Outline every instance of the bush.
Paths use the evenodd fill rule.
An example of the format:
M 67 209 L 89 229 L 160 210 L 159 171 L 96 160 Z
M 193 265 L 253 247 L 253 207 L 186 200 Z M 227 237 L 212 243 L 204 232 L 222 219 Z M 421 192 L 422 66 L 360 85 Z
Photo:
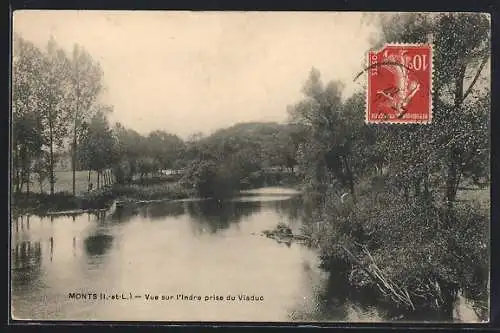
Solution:
M 113 173 L 115 177 L 115 180 L 117 184 L 125 184 L 126 180 L 126 173 L 123 166 L 119 165 L 113 168 Z
M 204 197 L 220 198 L 229 196 L 241 188 L 240 180 L 242 179 L 240 173 L 227 164 L 217 164 L 212 161 L 200 161 L 197 163 L 193 163 L 187 171 L 186 174 L 182 180 L 186 187 L 194 189 L 199 196 Z
M 192 195 L 192 191 L 184 187 L 179 183 L 162 183 L 150 186 L 130 185 L 125 186 L 121 185 L 116 185 L 110 190 L 112 197 L 124 197 L 132 199 L 145 200 L 172 199 L 179 199 L 188 197 Z
M 325 267 L 331 266 L 331 262 L 350 262 L 348 274 L 353 285 L 360 288 L 378 288 L 385 296 L 399 305 L 411 308 L 432 308 L 450 312 L 456 296 L 459 291 L 476 296 L 478 304 L 484 301 L 484 297 L 487 293 L 488 269 L 488 233 L 489 217 L 477 207 L 462 203 L 452 208 L 428 200 L 414 199 L 407 202 L 400 196 L 384 188 L 379 194 L 362 187 L 359 192 L 356 204 L 341 204 L 338 195 L 331 191 L 326 193 L 324 203 L 316 212 L 312 223 L 306 226 L 304 231 L 312 236 L 314 245 L 318 247 Z

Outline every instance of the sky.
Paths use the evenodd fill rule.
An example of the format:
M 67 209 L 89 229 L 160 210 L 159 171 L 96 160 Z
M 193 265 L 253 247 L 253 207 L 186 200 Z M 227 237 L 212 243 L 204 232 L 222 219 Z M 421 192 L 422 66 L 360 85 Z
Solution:
M 284 122 L 287 118 L 287 106 L 301 100 L 301 88 L 313 66 L 319 70 L 324 81 L 337 80 L 344 83 L 344 97 L 361 88 L 359 82 L 353 82 L 355 75 L 362 70 L 370 45 L 369 40 L 378 31 L 361 13 L 351 12 L 338 13 L 328 12 L 275 12 L 103 11 L 30 11 L 15 11 L 12 30 L 41 48 L 45 48 L 51 34 L 58 45 L 70 53 L 75 43 L 83 46 L 102 67 L 106 89 L 101 100 L 114 106 L 114 112 L 109 116 L 112 122 L 120 122 L 144 135 L 158 128 L 185 138 L 196 132 L 208 134 L 217 129 L 241 122 L 268 121 Z

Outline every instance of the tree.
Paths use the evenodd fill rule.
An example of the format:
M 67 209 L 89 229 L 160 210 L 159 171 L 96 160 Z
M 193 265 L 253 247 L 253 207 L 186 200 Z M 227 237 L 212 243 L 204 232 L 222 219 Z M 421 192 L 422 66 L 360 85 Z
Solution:
M 68 60 L 63 50 L 58 48 L 53 37 L 48 41 L 47 54 L 43 62 L 43 70 L 38 91 L 40 95 L 38 106 L 46 140 L 49 151 L 49 161 L 48 165 L 49 169 L 50 193 L 53 196 L 55 181 L 54 166 L 56 161 L 55 152 L 55 148 L 63 146 L 63 141 L 67 133 L 68 114 L 67 111 L 67 93 L 65 89 L 67 82 L 67 78 Z M 34 87 L 38 84 L 33 82 Z
M 43 68 L 43 53 L 31 43 L 26 41 L 18 35 L 14 35 L 13 48 L 13 54 L 12 103 L 13 131 L 12 140 L 12 152 L 14 184 L 18 193 L 26 180 L 28 193 L 29 192 L 30 174 L 33 159 L 41 157 L 42 146 L 44 142 L 42 123 L 39 113 L 37 111 L 40 95 L 39 91 L 40 87 Z
M 145 153 L 143 142 L 145 141 L 144 137 L 132 129 L 128 129 L 119 123 L 117 123 L 113 130 L 115 138 L 117 144 L 116 149 L 117 159 L 120 163 L 116 168 L 115 174 L 123 174 L 123 178 L 121 181 L 131 182 L 138 169 L 139 160 Z
M 476 244 L 486 242 L 489 218 L 476 208 L 465 208 L 461 205 L 457 207 L 457 191 L 463 176 L 469 176 L 474 181 L 484 178 L 489 179 L 489 122 L 490 104 L 489 75 L 485 69 L 491 55 L 490 38 L 490 23 L 487 15 L 472 13 L 442 13 L 437 14 L 409 14 L 382 18 L 382 41 L 401 42 L 432 42 L 434 55 L 433 104 L 433 122 L 427 126 L 408 126 L 404 128 L 384 128 L 380 133 L 380 143 L 387 158 L 386 166 L 393 180 L 393 186 L 407 193 L 411 191 L 406 184 L 411 184 L 414 199 L 425 203 L 440 213 L 435 226 L 435 237 L 426 238 L 427 244 L 444 244 L 445 252 L 470 258 L 466 262 L 444 259 L 435 273 L 444 296 L 444 307 L 449 310 L 458 290 L 486 289 L 487 279 L 485 269 L 488 264 L 486 249 L 473 246 L 472 239 Z M 426 222 L 415 217 L 412 228 L 418 228 Z
M 115 139 L 109 125 L 106 115 L 110 111 L 110 107 L 101 106 L 94 114 L 89 123 L 85 134 L 82 138 L 80 146 L 80 153 L 84 158 L 81 162 L 90 170 L 96 171 L 98 175 L 97 189 L 100 187 L 100 179 L 102 179 L 103 173 L 104 170 L 111 167 L 116 161 L 115 152 L 116 146 Z
M 486 15 L 452 13 L 431 15 L 417 14 L 410 14 L 393 17 L 382 17 L 382 41 L 405 42 L 433 42 L 434 61 L 433 98 L 433 123 L 429 126 L 412 126 L 405 132 L 395 130 L 391 132 L 390 139 L 382 143 L 388 147 L 401 146 L 404 156 L 394 156 L 394 160 L 403 160 L 418 167 L 418 177 L 412 181 L 416 184 L 427 179 L 430 174 L 440 172 L 442 164 L 447 166 L 443 171 L 445 187 L 444 198 L 452 210 L 462 175 L 480 174 L 488 177 L 487 167 L 483 164 L 482 170 L 477 168 L 477 159 L 487 161 L 489 153 L 489 93 L 485 68 L 491 53 L 490 47 L 489 20 Z M 408 140 L 408 131 L 410 136 L 418 138 L 418 148 L 403 142 Z M 394 163 L 392 165 L 404 169 L 405 165 Z
M 489 216 L 478 207 L 464 203 L 457 203 L 457 191 L 462 177 L 470 177 L 474 182 L 485 183 L 489 178 L 489 118 L 490 102 L 489 77 L 485 70 L 490 54 L 489 20 L 486 15 L 469 13 L 411 14 L 383 14 L 381 18 L 381 38 L 373 48 L 379 49 L 385 42 L 398 43 L 433 43 L 434 60 L 433 121 L 426 125 L 368 125 L 363 122 L 365 107 L 364 96 L 355 94 L 342 103 L 334 84 L 323 85 L 318 71 L 313 69 L 304 87 L 305 98 L 290 108 L 292 120 L 308 129 L 309 135 L 299 149 L 299 161 L 307 180 L 320 195 L 321 200 L 315 212 L 316 223 L 308 227 L 325 261 L 336 260 L 348 263 L 351 284 L 376 287 L 397 304 L 410 308 L 434 306 L 450 315 L 459 289 L 468 294 L 486 294 L 488 278 L 488 247 L 477 245 L 487 243 Z M 329 192 L 330 185 L 335 181 L 348 188 L 356 201 L 351 205 L 344 204 L 337 195 Z
M 78 45 L 74 45 L 70 68 L 70 83 L 69 88 L 71 99 L 70 107 L 71 111 L 72 153 L 72 168 L 73 176 L 72 183 L 73 195 L 75 195 L 76 164 L 79 159 L 77 155 L 78 151 L 78 144 L 82 135 L 82 127 L 85 121 L 87 121 L 92 117 L 93 113 L 96 109 L 92 107 L 96 101 L 103 88 L 102 78 L 103 74 L 99 64 L 91 56 L 86 50 Z
M 173 168 L 174 163 L 177 159 L 183 147 L 183 142 L 178 136 L 171 134 L 165 132 L 160 130 L 150 132 L 146 139 L 146 143 L 148 151 L 148 155 L 153 158 L 158 168 L 167 169 Z
M 358 137 L 360 127 L 359 118 L 360 97 L 356 95 L 344 103 L 341 98 L 342 84 L 332 81 L 325 86 L 322 82 L 320 72 L 313 67 L 302 90 L 305 96 L 303 100 L 288 108 L 291 122 L 297 126 L 308 128 L 310 134 L 300 146 L 299 151 L 299 159 L 302 163 L 302 167 L 310 177 L 309 181 L 311 186 L 317 190 L 325 191 L 331 181 L 331 176 L 337 179 L 342 187 L 347 187 L 355 199 L 355 171 L 353 167 L 353 161 L 360 159 L 354 153 L 353 146 Z

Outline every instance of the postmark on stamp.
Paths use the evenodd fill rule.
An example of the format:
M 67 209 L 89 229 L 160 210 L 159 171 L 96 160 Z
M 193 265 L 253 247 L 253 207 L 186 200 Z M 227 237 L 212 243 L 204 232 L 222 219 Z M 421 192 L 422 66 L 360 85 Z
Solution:
M 432 44 L 386 44 L 381 50 L 368 52 L 368 77 L 366 123 L 383 123 L 406 124 L 411 123 L 426 124 L 431 122 L 432 118 Z

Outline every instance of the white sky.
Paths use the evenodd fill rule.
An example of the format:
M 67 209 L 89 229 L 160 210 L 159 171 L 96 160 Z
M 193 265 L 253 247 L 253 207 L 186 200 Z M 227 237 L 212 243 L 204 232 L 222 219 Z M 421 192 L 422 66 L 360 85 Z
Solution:
M 354 76 L 362 69 L 369 46 L 369 38 L 376 30 L 360 13 L 294 12 L 215 12 L 74 11 L 16 11 L 14 17 L 14 32 L 44 49 L 51 34 L 58 44 L 69 52 L 75 43 L 82 45 L 102 66 L 107 90 L 102 99 L 116 108 L 111 118 L 143 134 L 158 128 L 185 137 L 194 132 L 210 133 L 218 128 L 249 121 L 285 121 L 287 116 L 286 106 L 299 100 L 301 87 L 313 66 L 319 69 L 324 81 L 335 79 L 345 83 L 345 94 L 349 96 L 360 83 L 353 83 Z

